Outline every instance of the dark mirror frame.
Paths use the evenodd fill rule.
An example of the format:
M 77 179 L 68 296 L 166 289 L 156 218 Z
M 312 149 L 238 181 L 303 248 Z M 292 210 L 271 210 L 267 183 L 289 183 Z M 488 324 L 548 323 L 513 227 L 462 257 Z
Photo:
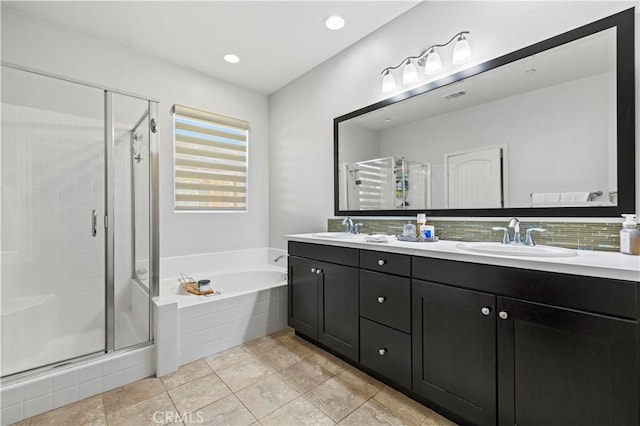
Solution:
M 419 212 L 426 212 L 428 216 L 482 217 L 493 216 L 552 217 L 619 217 L 620 213 L 635 213 L 635 182 L 636 176 L 635 157 L 635 80 L 634 7 L 594 22 L 450 75 L 341 116 L 334 119 L 334 215 L 341 216 L 414 216 Z M 617 206 L 584 207 L 512 208 L 389 210 L 340 210 L 339 195 L 338 129 L 340 123 L 356 117 L 473 76 L 604 30 L 616 27 L 617 105 L 617 182 L 618 202 Z

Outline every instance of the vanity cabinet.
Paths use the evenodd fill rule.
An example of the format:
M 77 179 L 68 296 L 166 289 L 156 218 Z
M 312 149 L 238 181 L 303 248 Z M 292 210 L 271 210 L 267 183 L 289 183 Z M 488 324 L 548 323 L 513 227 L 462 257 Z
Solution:
M 411 389 L 411 289 L 410 284 L 411 260 L 409 256 L 380 252 L 360 250 L 360 289 L 359 293 L 360 309 L 360 326 L 361 364 L 371 370 L 391 381 L 407 389 Z
M 355 361 L 359 358 L 358 268 L 358 250 L 299 243 L 289 243 L 289 291 L 288 324 L 302 334 Z
M 639 425 L 640 421 L 638 304 L 640 300 L 637 282 L 567 274 L 318 244 L 289 242 L 289 324 L 300 334 L 320 343 L 394 387 L 462 424 L 520 426 L 557 424 L 568 425 Z
M 318 266 L 318 262 L 308 259 L 293 256 L 289 256 L 288 271 L 288 324 L 298 332 L 303 334 L 313 339 L 318 339 L 318 277 L 316 273 Z
M 419 395 L 477 425 L 494 425 L 496 417 L 496 301 L 495 295 L 418 280 L 413 280 L 412 287 L 413 295 L 412 332 L 413 342 L 413 391 Z
M 558 424 L 565 425 L 638 425 L 639 421 L 636 333 L 637 324 L 632 321 L 507 298 L 499 297 L 497 326 L 498 340 L 498 355 L 499 425 L 521 425 L 519 426 Z
M 637 283 L 427 258 L 413 258 L 412 280 L 413 318 L 413 392 L 472 423 L 482 425 L 624 425 L 639 424 L 638 362 Z

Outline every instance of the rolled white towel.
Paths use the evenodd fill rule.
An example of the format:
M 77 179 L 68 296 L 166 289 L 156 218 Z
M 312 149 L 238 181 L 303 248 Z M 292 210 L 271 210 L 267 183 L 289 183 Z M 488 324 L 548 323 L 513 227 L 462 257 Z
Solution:
M 585 202 L 589 201 L 590 192 L 560 192 L 560 202 Z
M 531 193 L 532 199 L 532 203 L 537 204 L 556 203 L 560 201 L 560 192 L 553 192 L 549 193 Z

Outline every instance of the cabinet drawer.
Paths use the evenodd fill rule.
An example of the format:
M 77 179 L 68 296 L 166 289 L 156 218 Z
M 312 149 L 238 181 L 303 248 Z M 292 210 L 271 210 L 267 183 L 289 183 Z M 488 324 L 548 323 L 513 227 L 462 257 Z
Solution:
M 410 282 L 409 278 L 400 277 L 368 271 L 360 270 L 360 315 L 369 319 L 402 331 L 406 333 L 410 333 L 411 326 L 410 305 Z
M 410 276 L 411 266 L 411 257 L 404 255 L 373 251 L 360 250 L 360 268 L 404 276 Z
M 358 249 L 334 246 L 290 241 L 288 244 L 288 255 L 297 256 L 341 265 L 358 267 Z
M 394 382 L 407 388 L 411 388 L 411 340 L 410 335 L 373 322 L 361 317 L 360 322 L 361 349 L 360 354 L 361 364 L 371 369 Z

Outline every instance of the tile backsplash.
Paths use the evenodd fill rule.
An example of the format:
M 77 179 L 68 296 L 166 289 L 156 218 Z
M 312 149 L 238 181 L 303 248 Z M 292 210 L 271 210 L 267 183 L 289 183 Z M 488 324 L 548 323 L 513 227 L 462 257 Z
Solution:
M 622 224 L 618 222 L 594 223 L 580 222 L 560 222 L 528 221 L 524 218 L 520 225 L 523 238 L 526 229 L 534 227 L 545 228 L 546 232 L 533 234 L 537 244 L 541 244 L 576 249 L 607 251 L 619 251 L 619 233 Z M 436 234 L 440 239 L 458 241 L 501 241 L 502 231 L 492 231 L 491 228 L 495 226 L 506 227 L 506 221 L 482 221 L 466 220 L 446 221 L 430 218 L 429 223 L 434 225 Z M 361 232 L 369 234 L 401 234 L 403 225 L 411 219 L 388 219 L 354 218 L 354 222 L 362 223 Z M 343 231 L 342 219 L 328 219 L 328 231 Z

